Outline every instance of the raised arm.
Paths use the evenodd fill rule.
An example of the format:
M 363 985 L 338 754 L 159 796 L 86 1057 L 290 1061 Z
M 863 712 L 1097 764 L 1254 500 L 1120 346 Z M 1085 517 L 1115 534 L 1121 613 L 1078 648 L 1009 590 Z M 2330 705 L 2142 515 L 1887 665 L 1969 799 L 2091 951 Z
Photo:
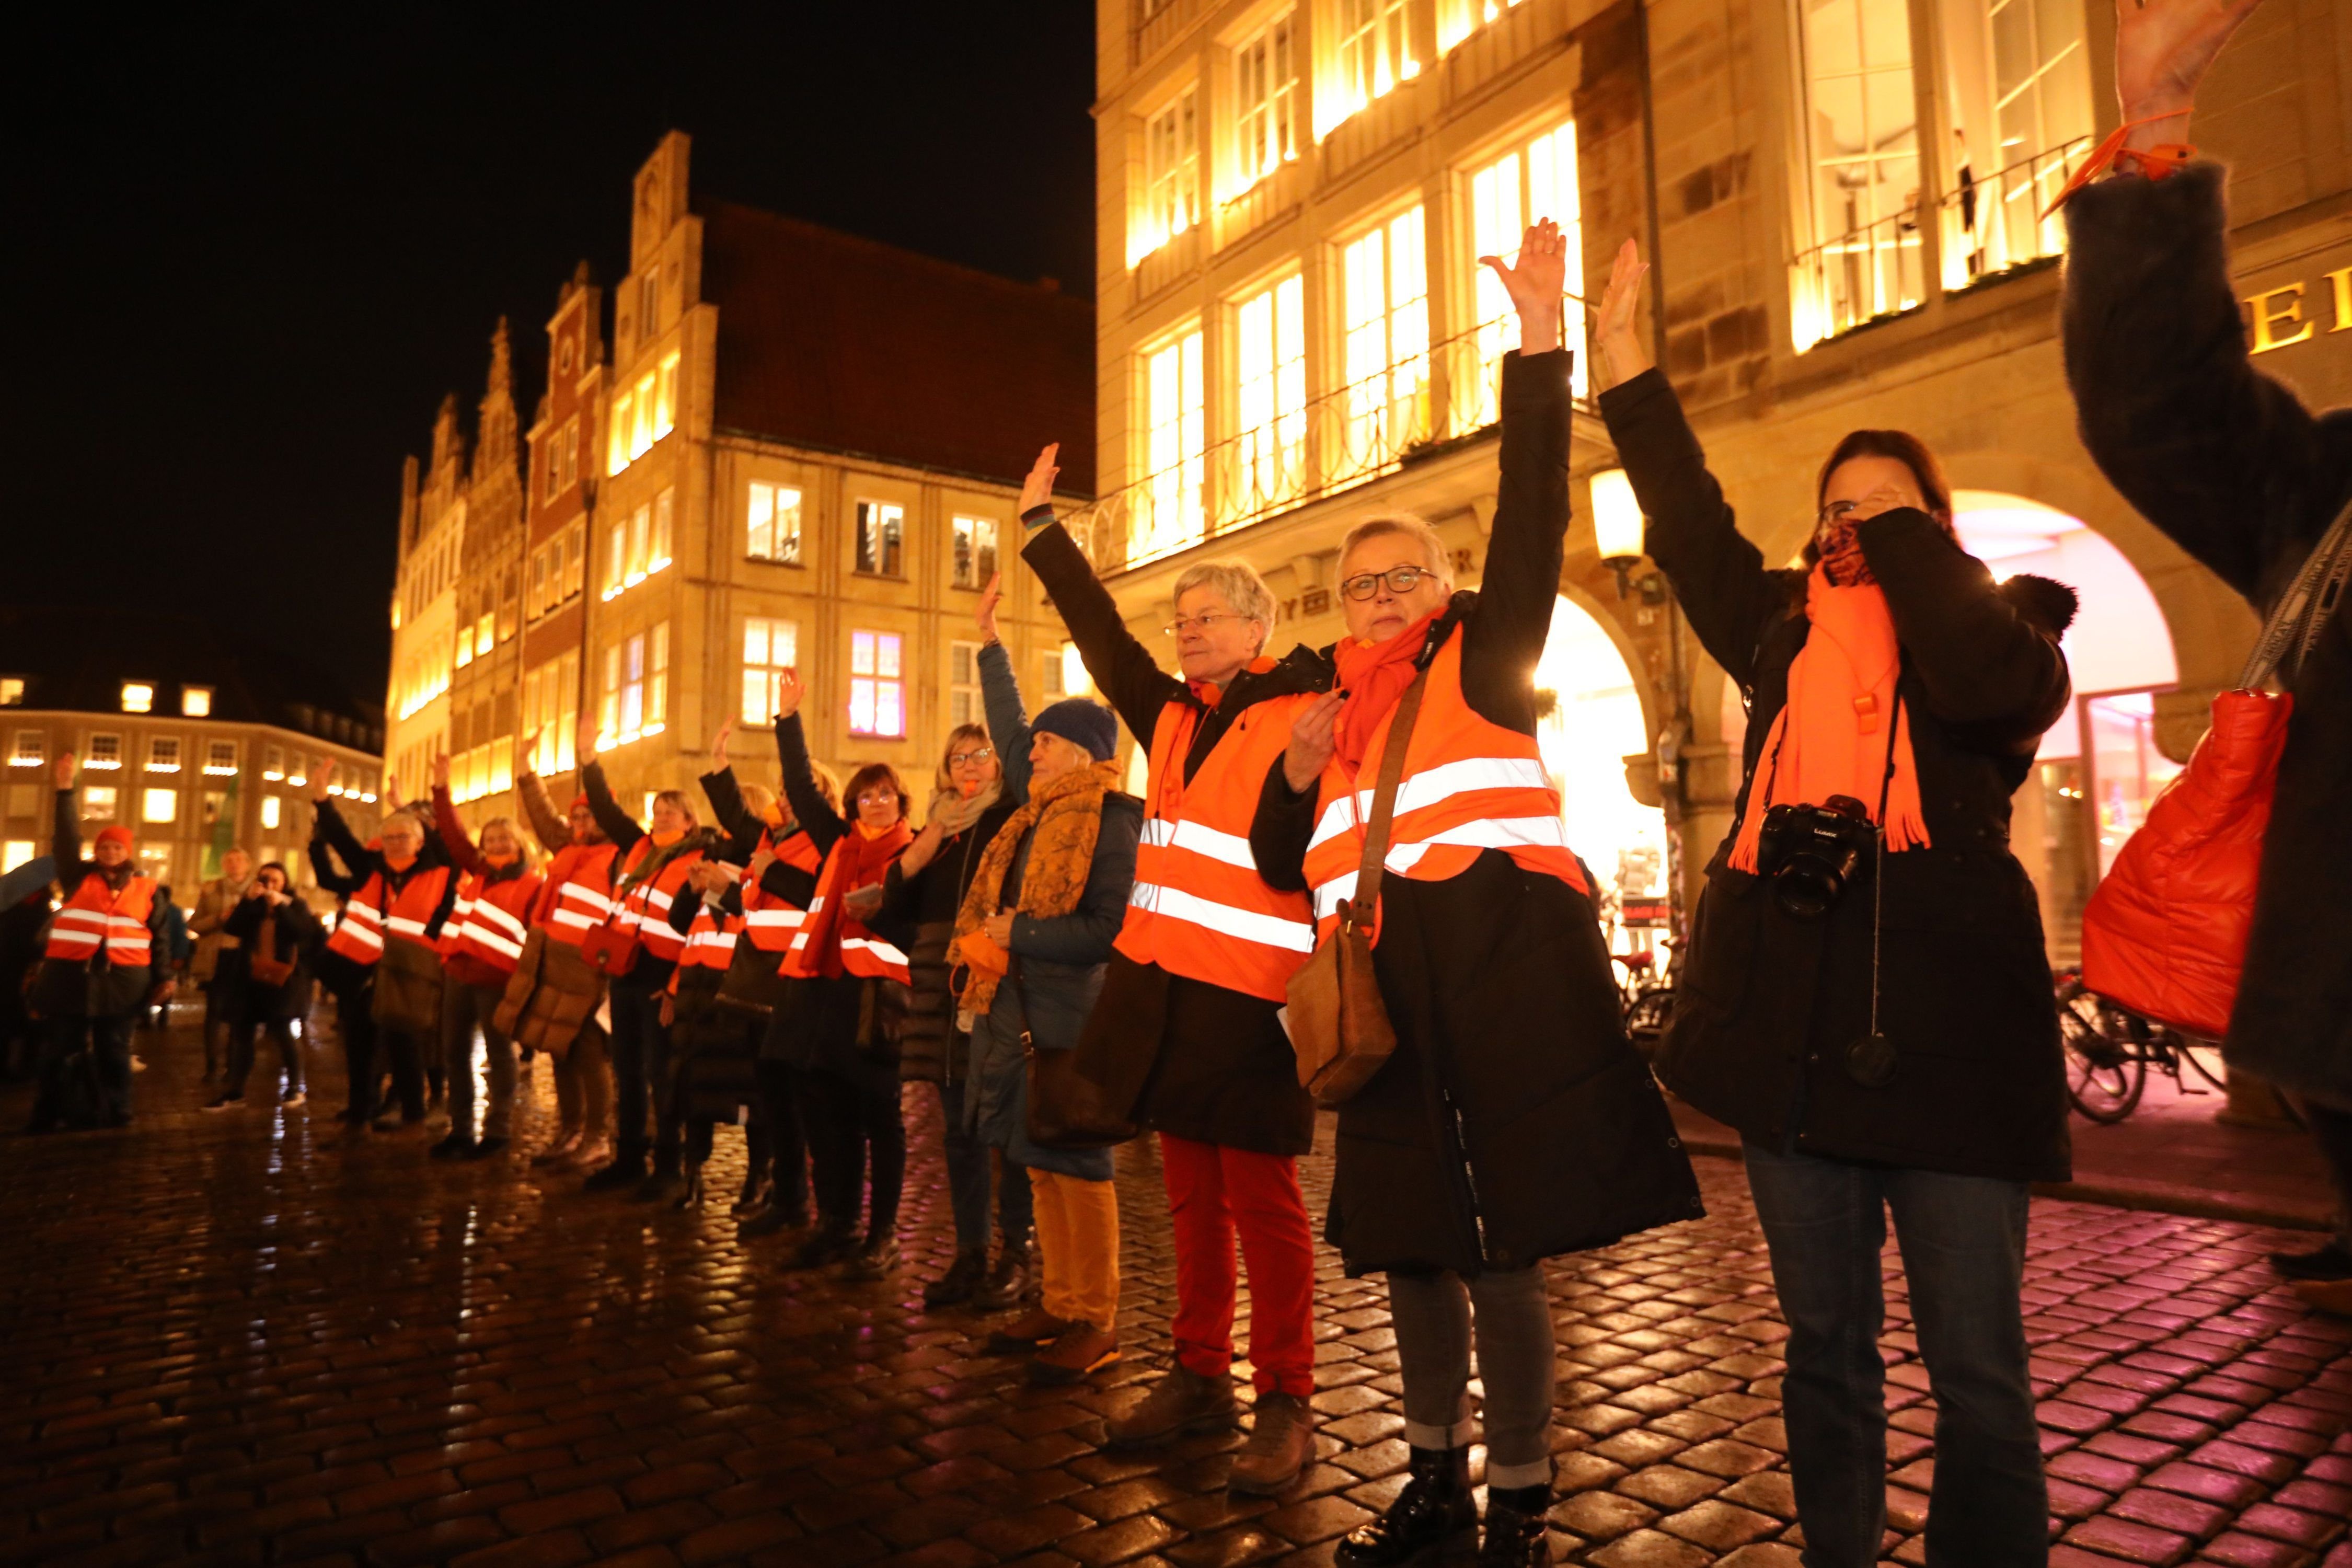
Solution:
M 366 877 L 380 868 L 380 857 L 362 845 L 341 818 L 332 801 L 322 795 L 315 799 L 316 821 L 313 837 L 321 838 L 353 873 L 360 877 L 362 886 Z
M 1996 726 L 2013 741 L 2036 738 L 2063 711 L 2072 695 L 2068 669 L 2056 633 L 2029 620 L 1980 562 L 1966 553 L 1936 520 L 1915 508 L 1902 508 L 1870 518 L 1856 528 L 1860 548 L 1887 601 L 1901 647 L 1927 689 L 1929 708 L 1953 724 Z
M 315 831 L 305 848 L 313 870 L 314 880 L 320 889 L 331 894 L 348 896 L 366 885 L 366 873 L 339 869 L 326 840 Z
M 550 856 L 571 844 L 572 836 L 568 820 L 555 810 L 541 778 L 533 771 L 522 770 L 517 774 L 516 788 L 532 831 Z M 538 736 L 535 731 L 525 742 L 524 756 L 536 755 Z
M 58 759 L 55 768 L 56 793 L 54 802 L 52 855 L 58 880 L 69 895 L 96 867 L 80 857 L 78 821 L 73 792 L 78 763 L 75 753 L 68 751 Z
M 591 759 L 583 771 L 583 782 L 592 815 L 600 828 L 624 858 L 646 832 L 619 805 L 612 794 L 599 761 Z
M 433 819 L 436 828 L 452 863 L 464 872 L 478 874 L 484 866 L 475 843 L 470 839 L 454 805 L 449 788 L 449 760 L 446 755 L 436 755 L 431 763 Z
M 1129 631 L 1111 596 L 1101 585 L 1085 554 L 1052 515 L 1051 498 L 1056 445 L 1045 447 L 1023 490 L 1023 523 L 1034 532 L 1022 552 L 1064 621 L 1093 681 L 1140 743 L 1148 745 L 1164 705 L 1185 696 L 1184 683 L 1160 668 L 1150 650 Z
M 783 669 L 778 679 L 779 711 L 775 723 L 782 785 L 794 816 L 822 858 L 849 830 L 848 819 L 828 804 L 817 787 L 798 710 L 806 691 L 795 668 Z
M 985 717 L 992 747 L 995 750 L 1002 775 L 1002 798 L 1016 805 L 1026 802 L 1032 770 L 1030 756 L 1031 730 L 1009 655 L 1001 644 L 988 643 L 980 649 L 979 661 Z

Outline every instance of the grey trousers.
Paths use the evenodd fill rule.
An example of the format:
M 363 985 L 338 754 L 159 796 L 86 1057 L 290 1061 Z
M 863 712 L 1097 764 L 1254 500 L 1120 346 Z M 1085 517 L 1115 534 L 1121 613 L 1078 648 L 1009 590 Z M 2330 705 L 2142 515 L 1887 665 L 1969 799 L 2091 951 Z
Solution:
M 1491 1487 L 1511 1489 L 1549 1484 L 1556 1346 L 1541 1266 L 1512 1271 L 1487 1271 L 1466 1282 L 1453 1272 L 1389 1276 L 1391 1315 L 1402 1374 L 1406 1442 L 1415 1447 L 1436 1449 L 1466 1447 L 1475 1436 L 1468 1394 L 1475 1315 L 1477 1363 L 1484 1388 L 1483 1422 L 1488 1452 L 1487 1480 Z

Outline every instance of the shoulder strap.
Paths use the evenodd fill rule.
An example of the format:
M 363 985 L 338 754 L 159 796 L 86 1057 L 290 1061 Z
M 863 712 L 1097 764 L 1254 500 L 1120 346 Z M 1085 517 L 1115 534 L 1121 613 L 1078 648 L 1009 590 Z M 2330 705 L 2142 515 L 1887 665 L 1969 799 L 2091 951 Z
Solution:
M 1410 739 L 1428 681 L 1428 670 L 1424 667 L 1399 700 L 1381 758 L 1371 817 L 1367 826 L 1364 849 L 1353 898 L 1349 900 L 1351 915 L 1360 912 L 1367 921 L 1376 907 L 1392 821 L 1393 810 Z
M 2336 609 L 2347 581 L 2352 579 L 2352 500 L 2348 501 L 2306 559 L 2288 588 L 2271 611 L 2237 685 L 2242 690 L 2261 688 L 2275 675 L 2290 687 Z

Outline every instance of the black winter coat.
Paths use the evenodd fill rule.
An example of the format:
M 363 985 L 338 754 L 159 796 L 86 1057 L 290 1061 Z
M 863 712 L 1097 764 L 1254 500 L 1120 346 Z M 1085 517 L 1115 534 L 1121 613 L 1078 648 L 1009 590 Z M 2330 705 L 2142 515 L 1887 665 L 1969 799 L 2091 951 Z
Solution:
M 1398 1040 L 1395 1055 L 1339 1112 L 1337 1159 L 1326 1232 L 1350 1272 L 1512 1269 L 1705 1212 L 1693 1173 L 1650 1069 L 1627 1040 L 1609 956 L 1588 898 L 1556 877 L 1526 871 L 1501 850 L 1486 849 L 1465 873 L 1441 881 L 1384 877 L 1374 968 Z M 1462 638 L 1462 700 L 1487 721 L 1533 737 L 1538 721 L 1530 671 L 1549 634 L 1569 521 L 1570 354 L 1559 353 L 1505 358 L 1497 501 L 1481 593 L 1460 593 L 1433 627 L 1420 661 L 1425 669 L 1449 637 Z M 1278 762 L 1267 775 L 1250 841 L 1266 880 L 1282 889 L 1304 888 L 1303 860 L 1314 826 L 1318 793 L 1293 794 Z
M 1930 516 L 1904 508 L 1862 523 L 1859 543 L 1891 607 L 1903 658 L 1897 696 L 1908 716 L 1930 846 L 1885 857 L 1878 947 L 1878 1028 L 1895 1046 L 1899 1066 L 1885 1087 L 1866 1088 L 1847 1069 L 1847 1050 L 1871 1032 L 1874 894 L 1866 870 L 1825 918 L 1804 921 L 1783 913 L 1764 881 L 1727 865 L 1736 827 L 1709 863 L 1659 1072 L 1669 1089 L 1772 1148 L 2006 1180 L 2066 1180 L 2071 1171 L 2062 1055 L 2036 893 L 2008 844 L 2011 796 L 2032 771 L 2039 736 L 2069 707 L 2072 690 L 2059 640 L 2075 608 L 2071 589 L 2026 575 L 2000 584 Z M 1645 541 L 1706 649 L 1741 687 L 1751 706 L 1738 813 L 1744 813 L 1765 736 L 1787 700 L 1789 669 L 1808 638 L 1802 573 L 1771 571 L 1737 525 L 1666 379 L 1654 369 L 1604 393 L 1601 408 L 1649 524 Z
M 239 941 L 237 974 L 241 987 L 241 1018 L 247 1023 L 281 1021 L 301 1016 L 308 1007 L 317 952 L 321 949 L 325 935 L 315 915 L 297 896 L 274 907 L 255 897 L 241 900 L 224 921 L 223 930 Z M 273 985 L 249 976 L 248 963 L 259 949 L 261 922 L 267 917 L 274 922 L 273 949 L 279 961 L 291 960 L 296 967 L 284 982 Z
M 41 1017 L 113 1017 L 138 1012 L 148 1003 L 151 987 L 168 977 L 168 941 L 163 900 L 159 890 L 152 902 L 147 922 L 151 957 L 165 959 L 165 963 L 129 966 L 109 963 L 104 946 L 89 960 L 43 960 L 33 984 L 31 1009 Z M 106 876 L 95 861 L 81 858 L 76 796 L 69 789 L 55 793 L 52 855 L 58 886 L 69 900 L 90 876 Z M 120 876 L 139 875 L 135 861 L 126 861 Z
M 2105 476 L 2146 518 L 2262 611 L 2268 611 L 2352 494 L 2352 407 L 2312 414 L 2290 390 L 2252 369 L 2228 267 L 2222 169 L 2201 163 L 2163 182 L 2122 178 L 2090 185 L 2071 200 L 2063 321 L 2066 361 L 2084 442 Z M 2242 984 L 2224 1049 L 2231 1068 L 2350 1109 L 2352 1102 L 2352 630 L 2341 612 L 2291 684 L 2296 699 L 2280 765 Z

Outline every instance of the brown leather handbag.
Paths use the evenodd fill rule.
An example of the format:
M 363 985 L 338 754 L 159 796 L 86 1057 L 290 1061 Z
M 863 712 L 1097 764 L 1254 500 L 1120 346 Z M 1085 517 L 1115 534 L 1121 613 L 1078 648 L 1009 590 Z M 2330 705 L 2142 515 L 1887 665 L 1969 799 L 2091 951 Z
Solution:
M 1396 1035 L 1381 994 L 1374 966 L 1371 934 L 1397 795 L 1408 746 L 1428 679 L 1425 668 L 1401 697 L 1383 751 L 1353 898 L 1339 902 L 1337 925 L 1288 982 L 1285 1020 L 1297 1058 L 1299 1081 L 1321 1108 L 1333 1109 L 1354 1096 L 1384 1066 L 1395 1048 Z
M 1026 1078 L 1026 1131 L 1032 1142 L 1045 1149 L 1085 1150 L 1110 1147 L 1136 1137 L 1140 1130 L 1132 1119 L 1115 1109 L 1102 1087 L 1079 1070 L 1076 1047 L 1040 1047 L 1034 1040 L 1029 1002 L 1019 957 L 1013 959 L 1007 981 L 1020 1003 L 1023 1014 L 1022 1043 Z
M 257 944 L 249 958 L 249 973 L 252 979 L 265 985 L 282 988 L 291 977 L 295 967 L 292 956 L 279 957 L 277 942 L 278 922 L 273 912 L 265 914 L 261 921 Z

